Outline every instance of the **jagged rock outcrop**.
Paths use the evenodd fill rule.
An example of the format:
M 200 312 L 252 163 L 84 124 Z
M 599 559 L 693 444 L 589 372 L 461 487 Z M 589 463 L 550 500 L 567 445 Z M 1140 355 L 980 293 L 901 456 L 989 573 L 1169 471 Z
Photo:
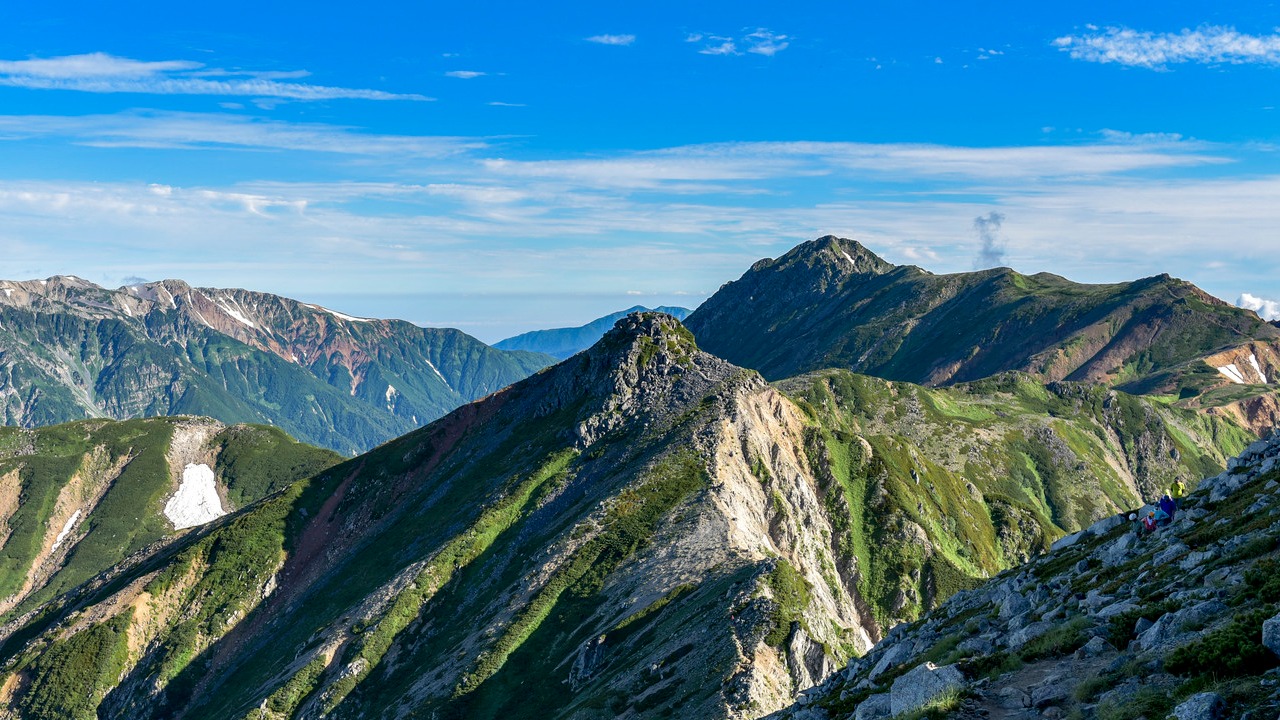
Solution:
M 40 426 L 89 417 L 128 418 L 186 414 L 211 416 L 227 423 L 275 424 L 301 440 L 353 455 L 428 422 L 465 403 L 493 392 L 553 362 L 549 355 L 495 350 L 455 329 L 421 328 L 403 321 L 360 318 L 274 295 L 235 289 L 194 288 L 175 279 L 108 290 L 74 276 L 57 276 L 46 280 L 0 281 L 0 420 L 9 425 Z
M 963 692 L 928 691 L 934 712 L 958 718 L 1104 717 L 1173 716 L 1180 718 L 1273 717 L 1280 711 L 1280 473 L 1280 434 L 1251 445 L 1230 463 L 1230 469 L 1201 483 L 1166 527 L 1142 534 L 1127 517 L 1108 518 L 1060 542 L 1054 550 L 975 589 L 956 594 L 938 610 L 915 623 L 896 626 L 872 651 L 802 695 L 800 703 L 770 717 L 818 720 L 884 716 L 883 708 L 907 679 L 934 674 L 933 663 L 946 664 L 962 676 Z

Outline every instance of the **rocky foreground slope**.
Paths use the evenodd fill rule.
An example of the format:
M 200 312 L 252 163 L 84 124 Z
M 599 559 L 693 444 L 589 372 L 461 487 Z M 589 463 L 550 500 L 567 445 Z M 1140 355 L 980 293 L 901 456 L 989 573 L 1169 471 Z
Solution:
M 800 245 L 779 258 L 760 260 L 737 281 L 726 284 L 685 320 L 703 349 L 775 380 L 827 368 L 843 368 L 875 376 L 935 386 L 977 380 L 1006 371 L 1021 371 L 1047 381 L 1089 381 L 1143 394 L 1161 393 L 1209 407 L 1249 401 L 1239 417 L 1256 418 L 1255 430 L 1269 429 L 1278 422 L 1273 384 L 1280 378 L 1280 328 L 1260 319 L 1255 313 L 1228 305 L 1184 281 L 1164 275 L 1118 284 L 1084 285 L 1047 273 L 1026 276 L 1006 268 L 939 276 L 914 266 L 894 266 L 853 240 L 828 236 Z M 1266 408 L 1256 407 L 1259 395 L 1271 398 Z
M 0 281 L 0 422 L 34 428 L 93 416 L 120 419 L 184 414 L 214 417 L 224 422 L 274 424 L 300 440 L 351 455 L 430 422 L 462 404 L 495 391 L 553 362 L 548 355 L 496 350 L 457 330 L 418 327 L 404 321 L 358 318 L 279 296 L 242 290 L 195 288 L 175 279 L 108 290 L 77 277 L 59 276 L 46 280 Z
M 65 593 L 0 634 L 0 717 L 275 718 L 294 717 L 571 718 L 754 718 L 784 707 L 796 693 L 881 640 L 882 629 L 1046 547 L 1053 539 L 1123 507 L 1155 483 L 1220 465 L 1215 445 L 1243 444 L 1245 433 L 1231 423 L 1109 391 L 1063 384 L 1051 390 L 1012 374 L 983 387 L 931 390 L 838 372 L 820 373 L 774 388 L 757 375 L 698 350 L 689 333 L 670 316 L 643 314 L 626 317 L 593 348 L 424 428 L 299 483 Z
M 873 720 L 890 717 L 1155 719 L 1206 720 L 1228 717 L 1273 720 L 1280 709 L 1280 435 L 1252 444 L 1222 473 L 1201 483 L 1170 526 L 1140 537 L 1130 521 L 1115 515 L 1056 542 L 1054 550 L 975 589 L 960 593 L 919 622 L 897 626 L 872 651 L 802 695 L 798 704 L 771 717 L 799 720 Z

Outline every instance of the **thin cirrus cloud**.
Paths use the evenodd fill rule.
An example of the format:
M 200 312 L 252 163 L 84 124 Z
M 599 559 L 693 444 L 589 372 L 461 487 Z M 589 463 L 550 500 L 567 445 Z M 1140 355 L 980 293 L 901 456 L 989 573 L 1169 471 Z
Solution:
M 70 56 L 0 61 L 0 86 L 50 90 L 65 90 L 98 93 L 133 93 L 167 95 L 245 96 L 300 101 L 317 101 L 339 99 L 427 101 L 433 99 L 419 94 L 392 93 L 378 90 L 337 87 L 291 82 L 307 75 L 305 71 L 268 72 L 245 72 L 206 67 L 201 63 L 181 60 L 143 61 L 97 52 Z
M 472 79 L 484 76 L 488 73 L 480 71 L 462 70 L 444 72 L 445 77 L 460 79 Z
M 631 46 L 635 41 L 637 37 L 633 34 L 602 34 L 584 38 L 588 42 L 598 44 L 616 46 Z
M 316 123 L 283 122 L 230 114 L 133 111 L 106 115 L 64 116 L 0 115 L 0 142 L 47 139 L 68 140 L 81 146 L 197 150 L 235 149 L 282 150 L 382 157 L 435 158 L 451 156 L 485 147 L 487 143 L 481 139 L 444 136 L 406 136 L 365 133 L 349 127 Z
M 1234 27 L 1205 25 L 1193 30 L 1188 28 L 1176 33 L 1156 33 L 1115 26 L 1102 28 L 1088 26 L 1089 33 L 1058 37 L 1051 43 L 1074 59 L 1105 64 L 1110 63 L 1152 69 L 1163 69 L 1172 64 L 1194 63 L 1203 64 L 1251 64 L 1280 65 L 1280 34 L 1254 35 L 1239 32 Z
M 790 39 L 787 35 L 774 32 L 765 28 L 758 28 L 739 37 L 701 33 L 686 34 L 685 41 L 689 43 L 701 43 L 702 47 L 697 51 L 701 54 L 726 56 L 750 53 L 771 57 L 784 50 L 790 45 Z

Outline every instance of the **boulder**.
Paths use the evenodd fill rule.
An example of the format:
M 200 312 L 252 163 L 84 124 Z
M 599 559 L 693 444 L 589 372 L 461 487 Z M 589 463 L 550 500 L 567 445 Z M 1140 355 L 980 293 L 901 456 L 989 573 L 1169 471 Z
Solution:
M 919 710 L 935 700 L 951 692 L 957 692 L 965 688 L 965 680 L 960 670 L 954 665 L 939 667 L 930 662 L 926 662 L 895 680 L 890 690 L 890 703 L 891 713 L 895 716 Z
M 1210 692 L 1203 692 L 1192 696 L 1175 708 L 1172 714 L 1178 720 L 1217 720 L 1223 716 L 1225 709 L 1225 703 L 1222 697 L 1216 693 Z
M 1000 608 L 999 615 L 1000 619 L 1005 620 L 1022 615 L 1031 610 L 1032 606 L 1030 602 L 1020 594 L 1016 592 L 1011 592 L 1003 601 Z
M 1126 520 L 1124 516 L 1117 514 L 1113 514 L 1094 523 L 1087 530 L 1088 534 L 1094 536 L 1099 536 L 1104 534 L 1123 524 Z
M 854 715 L 854 720 L 881 720 L 892 717 L 890 693 L 880 693 L 869 697 L 857 706 Z
M 1109 619 L 1113 617 L 1133 610 L 1137 610 L 1139 606 L 1135 602 L 1128 600 L 1122 600 L 1111 604 L 1096 612 L 1096 617 L 1104 619 Z
M 1077 531 L 1077 532 L 1067 535 L 1057 540 L 1051 544 L 1050 550 L 1055 551 L 1072 546 L 1084 537 L 1086 531 Z
M 1115 648 L 1110 645 L 1107 641 L 1100 637 L 1094 636 L 1085 645 L 1075 651 L 1075 657 L 1081 659 L 1095 657 L 1102 655 L 1108 652 L 1114 652 Z
M 1054 628 L 1054 623 L 1043 621 L 1036 621 L 1012 633 L 1007 637 L 1006 644 L 1007 649 L 1013 652 L 1020 650 L 1027 644 L 1033 640 L 1047 633 Z
M 1115 567 L 1125 562 L 1134 548 L 1139 544 L 1139 538 L 1133 533 L 1126 533 L 1107 546 L 1101 555 L 1101 561 L 1105 567 Z
M 1031 707 L 1031 695 L 1017 687 L 1009 686 L 1001 689 L 998 693 L 999 703 L 1001 707 L 1008 709 L 1021 709 Z
M 894 645 L 885 651 L 867 677 L 873 680 L 896 665 L 906 660 L 910 654 L 910 647 L 902 643 Z
M 1049 681 L 1033 689 L 1031 694 L 1032 706 L 1038 709 L 1043 709 L 1052 705 L 1056 705 L 1068 699 L 1070 687 L 1069 683 L 1063 682 L 1061 678 L 1054 678 Z
M 1280 656 L 1280 614 L 1276 615 L 1263 623 L 1262 639 L 1263 645 L 1269 649 L 1273 654 Z

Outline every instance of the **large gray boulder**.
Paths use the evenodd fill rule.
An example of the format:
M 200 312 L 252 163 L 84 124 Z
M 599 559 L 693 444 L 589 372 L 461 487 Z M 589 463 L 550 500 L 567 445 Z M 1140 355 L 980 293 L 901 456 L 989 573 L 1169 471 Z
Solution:
M 1266 647 L 1273 653 L 1280 657 L 1280 614 L 1278 614 L 1264 622 L 1262 633 L 1262 643 Z
M 1216 693 L 1210 692 L 1203 692 L 1192 696 L 1175 708 L 1172 715 L 1179 720 L 1218 720 L 1223 716 L 1225 709 L 1225 703 L 1222 697 Z
M 880 693 L 869 697 L 857 706 L 854 715 L 854 720 L 882 720 L 892 717 L 890 693 Z
M 965 688 L 965 680 L 959 669 L 954 665 L 939 667 L 930 662 L 926 662 L 895 680 L 890 690 L 890 702 L 891 714 L 896 716 L 915 711 L 951 692 L 957 692 Z

